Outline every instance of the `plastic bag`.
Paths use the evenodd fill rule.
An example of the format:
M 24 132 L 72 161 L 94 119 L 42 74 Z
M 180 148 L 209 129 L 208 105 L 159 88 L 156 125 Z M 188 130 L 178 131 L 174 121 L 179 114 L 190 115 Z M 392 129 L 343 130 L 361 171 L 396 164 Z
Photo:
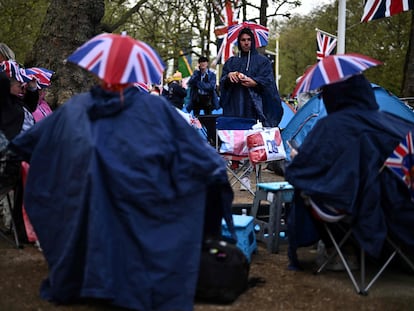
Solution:
M 286 152 L 282 140 L 279 128 L 275 128 L 269 128 L 255 131 L 252 133 L 247 135 L 246 139 L 246 143 L 248 150 L 248 155 L 250 160 L 252 164 L 256 164 L 261 162 L 265 162 L 286 159 Z

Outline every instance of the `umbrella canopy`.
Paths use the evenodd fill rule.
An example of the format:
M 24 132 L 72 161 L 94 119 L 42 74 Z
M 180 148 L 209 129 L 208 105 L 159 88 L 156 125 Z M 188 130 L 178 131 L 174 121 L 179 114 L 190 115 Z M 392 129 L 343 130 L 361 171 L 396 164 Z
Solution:
M 307 70 L 298 82 L 293 93 L 293 96 L 305 92 L 318 89 L 323 86 L 344 80 L 352 76 L 360 73 L 369 68 L 382 64 L 382 62 L 364 55 L 353 53 L 347 54 L 339 54 L 327 56 L 311 67 Z
M 0 72 L 4 71 L 6 74 L 8 78 L 13 78 L 18 81 L 23 83 L 24 82 L 30 81 L 30 78 L 27 77 L 23 68 L 21 68 L 17 62 L 13 60 L 8 60 L 0 63 Z
M 124 34 L 120 35 L 103 33 L 86 42 L 67 58 L 67 61 L 74 63 L 87 70 L 95 74 L 109 85 L 116 85 L 140 82 L 149 83 L 160 83 L 165 66 L 158 54 L 147 44 Z
M 255 45 L 256 47 L 267 46 L 268 42 L 269 33 L 269 29 L 261 25 L 251 22 L 244 22 L 239 24 L 231 25 L 228 28 L 228 33 L 227 37 L 228 43 L 229 44 L 236 41 L 240 32 L 242 29 L 247 27 L 251 29 L 254 35 L 255 39 Z
M 50 86 L 51 82 L 51 78 L 54 73 L 54 71 L 45 68 L 39 67 L 33 67 L 24 69 L 25 71 L 25 75 L 30 78 L 31 81 L 34 77 L 36 79 L 38 84 L 40 88 L 45 88 Z
M 136 82 L 138 83 L 134 83 L 134 86 L 138 88 L 141 91 L 148 93 L 150 93 L 150 89 L 148 85 L 146 83 L 142 82 Z

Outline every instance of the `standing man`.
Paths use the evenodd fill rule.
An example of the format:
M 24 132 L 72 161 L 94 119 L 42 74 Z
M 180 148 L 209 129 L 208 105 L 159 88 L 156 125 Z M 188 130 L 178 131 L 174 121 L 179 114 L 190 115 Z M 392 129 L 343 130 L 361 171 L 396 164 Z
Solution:
M 228 59 L 224 65 L 220 81 L 220 104 L 223 109 L 223 116 L 250 118 L 258 120 L 266 127 L 276 127 L 282 118 L 283 112 L 281 101 L 274 78 L 271 63 L 265 56 L 259 54 L 256 49 L 254 35 L 250 28 L 246 27 L 240 31 L 238 38 L 238 55 Z M 247 190 L 250 186 L 250 176 L 252 169 L 250 169 L 241 177 L 242 185 L 240 190 Z M 237 162 L 232 165 L 238 166 Z
M 193 74 L 188 82 L 189 87 L 191 87 L 190 94 L 190 103 L 187 108 L 187 112 L 193 110 L 196 117 L 198 117 L 200 113 L 200 110 L 204 110 L 204 114 L 207 115 L 211 114 L 213 110 L 219 108 L 218 102 L 218 98 L 215 90 L 216 88 L 216 74 L 209 69 L 209 62 L 207 57 L 201 56 L 198 61 L 199 67 Z
M 253 33 L 250 28 L 246 27 L 241 30 L 238 37 L 238 46 L 239 54 L 228 59 L 224 65 L 220 82 L 220 104 L 223 109 L 223 116 L 229 116 L 251 118 L 261 121 L 264 126 L 269 127 L 277 127 L 283 115 L 283 109 L 273 74 L 271 63 L 265 56 L 261 55 L 257 52 Z

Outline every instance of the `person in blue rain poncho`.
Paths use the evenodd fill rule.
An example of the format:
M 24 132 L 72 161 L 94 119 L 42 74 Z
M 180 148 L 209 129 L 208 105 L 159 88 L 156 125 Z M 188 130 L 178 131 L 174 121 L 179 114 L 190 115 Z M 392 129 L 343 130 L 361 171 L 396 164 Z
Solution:
M 297 247 L 316 242 L 319 237 L 314 223 L 307 207 L 303 203 L 302 195 L 310 196 L 314 201 L 330 206 L 350 216 L 354 234 L 361 247 L 370 255 L 378 257 L 381 253 L 386 235 L 390 234 L 404 249 L 413 251 L 414 247 L 414 233 L 412 226 L 414 219 L 414 205 L 409 190 L 400 178 L 390 170 L 383 167 L 384 162 L 409 131 L 414 129 L 414 125 L 387 113 L 380 111 L 370 84 L 364 75 L 360 74 L 345 80 L 322 87 L 322 95 L 328 116 L 319 120 L 298 149 L 298 153 L 286 168 L 285 178 L 296 188 L 295 203 L 288 221 L 289 229 L 290 256 L 292 268 L 298 264 L 295 252 Z
M 259 54 L 256 48 L 253 32 L 247 27 L 241 30 L 238 36 L 238 44 L 239 54 L 228 59 L 224 65 L 220 81 L 220 105 L 223 109 L 223 115 L 237 117 L 252 118 L 261 121 L 264 126 L 269 127 L 276 127 L 279 123 L 283 114 L 283 109 L 281 105 L 281 101 L 275 81 L 270 61 L 264 56 Z
M 116 92 L 97 85 L 88 92 L 76 95 L 50 116 L 13 140 L 10 147 L 31 164 L 25 192 L 25 206 L 37 234 L 49 267 L 48 277 L 41 286 L 41 298 L 63 304 L 76 302 L 84 298 L 98 298 L 114 305 L 142 311 L 192 310 L 198 273 L 203 236 L 220 236 L 222 215 L 231 220 L 231 206 L 233 193 L 229 185 L 223 160 L 177 112 L 165 99 L 142 92 L 132 86 Z

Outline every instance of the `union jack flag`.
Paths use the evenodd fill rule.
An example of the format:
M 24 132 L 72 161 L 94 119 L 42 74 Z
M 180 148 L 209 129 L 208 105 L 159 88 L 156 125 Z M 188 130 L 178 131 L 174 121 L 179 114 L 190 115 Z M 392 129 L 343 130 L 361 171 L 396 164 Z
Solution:
M 268 44 L 269 30 L 269 29 L 259 24 L 252 22 L 247 22 L 247 21 L 240 24 L 232 25 L 228 27 L 228 33 L 227 38 L 229 42 L 236 42 L 239 34 L 242 29 L 247 27 L 251 29 L 254 35 L 255 41 L 255 46 L 258 47 L 266 46 Z
M 368 22 L 372 20 L 388 17 L 398 14 L 402 12 L 410 10 L 414 8 L 414 0 L 365 0 L 364 11 L 361 22 Z
M 320 60 L 325 57 L 329 55 L 334 54 L 334 52 L 337 42 L 337 38 L 326 33 L 322 32 L 318 30 L 317 33 L 317 59 Z
M 28 68 L 24 69 L 26 74 L 30 79 L 31 81 L 34 77 L 36 79 L 39 87 L 41 88 L 45 88 L 50 86 L 51 82 L 51 78 L 54 73 L 54 71 L 45 68 L 39 67 L 30 67 L 32 68 Z
M 66 59 L 95 74 L 108 84 L 116 85 L 117 84 L 125 84 L 138 82 L 151 83 L 160 83 L 165 66 L 158 54 L 148 45 L 142 41 L 136 40 L 126 35 L 111 34 L 105 33 L 97 36 L 88 41 L 76 50 L 76 51 Z
M 218 40 L 218 50 L 216 59 L 213 63 L 219 64 L 224 62 L 233 55 L 233 43 L 228 43 L 227 37 L 228 27 L 238 23 L 237 18 L 239 9 L 238 8 L 238 0 L 232 1 L 227 0 L 223 2 L 217 1 L 213 2 L 213 6 L 215 13 L 216 13 L 221 24 L 216 26 L 214 32 Z
M 414 199 L 414 153 L 412 132 L 410 131 L 404 138 L 400 143 L 394 150 L 392 154 L 385 160 L 384 165 L 388 167 L 393 172 L 402 179 L 407 186 L 410 190 L 412 196 Z

